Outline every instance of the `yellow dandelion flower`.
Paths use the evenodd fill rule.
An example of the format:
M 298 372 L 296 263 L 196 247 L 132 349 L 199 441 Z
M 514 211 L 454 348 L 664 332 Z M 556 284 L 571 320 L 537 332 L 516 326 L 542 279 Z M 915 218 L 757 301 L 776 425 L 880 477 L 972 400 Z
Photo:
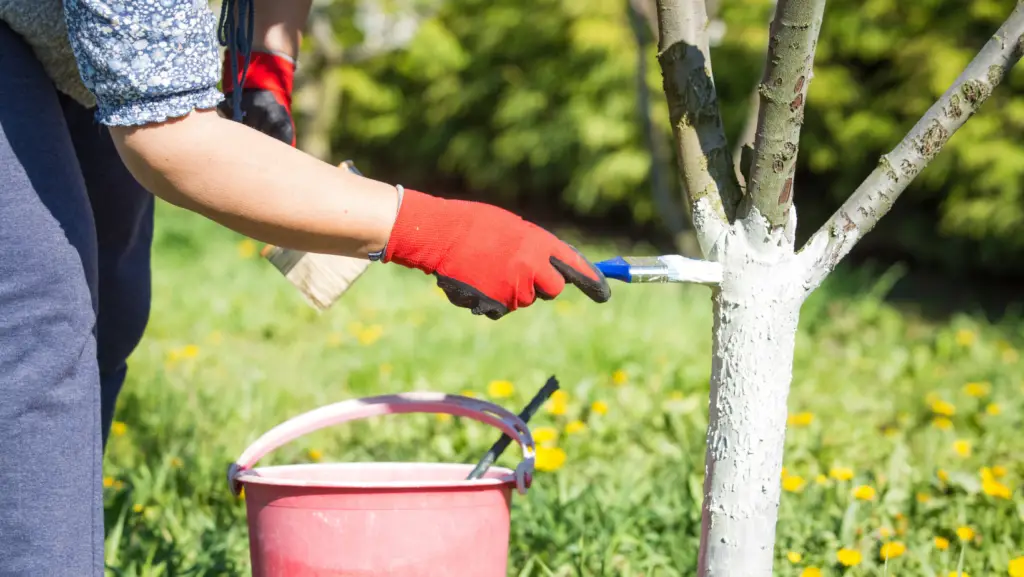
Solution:
M 941 468 L 937 470 L 936 474 L 938 479 L 943 482 L 948 482 L 949 478 L 948 474 L 945 470 Z
M 257 252 L 256 244 L 251 239 L 243 239 L 238 243 L 237 248 L 238 253 L 241 258 L 251 258 L 255 256 Z
M 568 406 L 569 395 L 562 390 L 554 391 L 547 404 L 547 411 L 552 414 L 558 416 L 567 414 Z
M 854 476 L 854 472 L 851 468 L 838 466 L 830 469 L 829 476 L 834 479 L 840 481 L 850 481 Z
M 962 526 L 956 529 L 956 533 L 958 537 L 961 541 L 969 541 L 973 539 L 976 534 L 974 530 L 970 527 L 966 526 Z
M 949 571 L 948 577 L 970 577 L 970 575 L 966 572 L 951 571 L 950 573 Z
M 442 423 L 447 423 L 452 421 L 454 417 L 450 414 L 444 413 L 439 413 L 435 415 L 436 420 Z
M 881 527 L 879 530 L 879 536 L 883 539 L 890 538 L 895 535 L 895 531 L 889 527 Z
M 918 503 L 927 503 L 932 498 L 929 494 L 922 492 L 918 492 L 916 495 L 916 499 Z
M 127 426 L 124 422 L 118 421 L 113 421 L 111 428 L 111 433 L 115 436 L 124 436 L 127 432 Z
M 822 474 L 818 474 L 815 479 L 816 484 L 821 485 L 826 485 L 828 482 L 828 478 L 826 475 Z
M 894 559 L 903 555 L 906 551 L 906 547 L 904 543 L 897 541 L 893 541 L 882 545 L 880 549 L 880 558 L 884 560 Z
M 986 396 L 990 393 L 991 387 L 990 383 L 986 382 L 969 382 L 964 385 L 963 390 L 966 395 L 977 398 Z
M 245 495 L 245 491 L 244 487 L 242 487 L 239 492 L 238 498 L 240 499 L 238 500 L 245 500 L 246 496 Z
M 625 384 L 629 381 L 629 376 L 627 372 L 621 369 L 620 369 L 613 372 L 611 377 L 612 381 L 615 385 L 620 386 Z
M 868 501 L 873 500 L 876 496 L 876 490 L 872 487 L 868 485 L 860 485 L 853 489 L 852 494 L 856 499 Z
M 935 414 L 948 417 L 954 416 L 956 413 L 956 406 L 946 400 L 936 399 L 931 404 L 931 409 Z
M 551 443 L 556 441 L 559 435 L 558 430 L 552 427 L 546 426 L 538 427 L 531 432 L 535 443 L 540 444 Z
M 800 577 L 822 577 L 822 573 L 820 569 L 816 567 L 807 567 L 800 573 Z
M 538 447 L 536 451 L 535 462 L 535 469 L 542 471 L 551 472 L 560 469 L 564 464 L 567 456 L 563 449 L 556 447 Z
M 848 567 L 852 567 L 860 564 L 862 560 L 862 556 L 860 551 L 844 548 L 837 551 L 837 561 L 844 566 Z
M 380 339 L 383 334 L 383 327 L 375 324 L 364 328 L 357 333 L 357 338 L 362 345 L 367 346 L 371 345 Z
M 493 380 L 488 385 L 487 389 L 488 395 L 494 398 L 506 398 L 510 397 L 514 394 L 515 388 L 512 382 L 505 380 Z
M 674 391 L 670 393 L 669 398 L 671 400 L 677 401 L 685 399 L 684 398 L 684 394 L 680 391 Z
M 988 415 L 993 416 L 998 416 L 1001 412 L 1001 408 L 999 404 L 995 403 L 989 403 L 986 407 L 985 411 Z
M 198 346 L 194 344 L 188 344 L 182 348 L 181 353 L 182 358 L 189 359 L 196 358 L 199 354 L 200 350 Z
M 459 395 L 467 397 L 473 398 L 477 397 L 477 395 L 474 391 L 470 390 L 467 389 L 460 392 Z
M 991 468 L 992 473 L 995 478 L 1000 478 L 1006 476 L 1007 471 L 1006 466 L 996 465 Z
M 934 545 L 936 549 L 943 550 L 948 550 L 950 543 L 948 539 L 943 537 L 937 536 L 934 539 Z
M 177 457 L 173 457 L 170 461 L 170 466 L 173 468 L 178 469 L 182 467 L 183 463 L 182 459 L 181 459 Z
M 1012 495 L 1012 490 L 1006 485 L 998 481 L 994 479 L 984 479 L 982 482 L 982 491 L 986 494 L 993 497 L 1005 499 L 1011 499 Z
M 796 475 L 792 476 L 786 476 L 782 481 L 782 488 L 788 492 L 798 492 L 802 491 L 805 485 L 805 481 L 803 477 Z
M 143 505 L 137 503 L 133 505 L 133 511 L 136 513 L 142 513 L 145 509 Z
M 971 455 L 972 449 L 970 441 L 963 439 L 958 439 L 953 443 L 952 448 L 957 455 L 961 457 L 968 457 Z
M 104 477 L 103 480 L 103 486 L 106 488 L 112 488 L 114 484 L 114 479 L 111 477 Z
M 322 460 L 323 456 L 322 452 L 317 449 L 310 449 L 306 452 L 309 459 L 315 462 L 319 462 Z
M 1011 560 L 1008 565 L 1008 573 L 1010 577 L 1024 577 L 1024 555 Z
M 789 415 L 788 420 L 788 425 L 794 427 L 805 427 L 810 425 L 814 419 L 813 413 L 807 412 L 802 412 Z
M 977 335 L 973 331 L 966 329 L 959 329 L 956 334 L 956 340 L 957 344 L 963 347 L 967 347 L 971 345 L 975 342 Z
M 571 435 L 579 433 L 583 431 L 586 427 L 585 423 L 579 420 L 572 420 L 565 426 L 565 430 L 566 434 Z
M 608 409 L 608 405 L 606 402 L 598 400 L 593 402 L 591 406 L 591 411 L 599 415 L 603 415 L 607 414 Z
M 938 416 L 933 419 L 932 424 L 935 428 L 942 430 L 949 430 L 953 428 L 953 424 L 951 420 L 946 417 Z
M 802 559 L 802 555 L 799 552 L 791 551 L 787 553 L 787 558 L 791 563 L 795 564 L 800 563 Z

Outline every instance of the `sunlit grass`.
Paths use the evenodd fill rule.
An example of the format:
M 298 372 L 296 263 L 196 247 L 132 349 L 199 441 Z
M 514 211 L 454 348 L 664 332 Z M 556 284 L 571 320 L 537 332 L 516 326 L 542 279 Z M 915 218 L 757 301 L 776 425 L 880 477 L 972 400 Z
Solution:
M 551 373 L 558 376 L 563 389 L 531 422 L 541 448 L 537 478 L 528 496 L 515 498 L 510 568 L 514 575 L 692 575 L 698 546 L 708 388 L 711 315 L 707 288 L 615 284 L 612 302 L 597 307 L 571 289 L 555 303 L 540 303 L 495 323 L 452 307 L 424 274 L 376 264 L 331 311 L 318 316 L 248 242 L 197 217 L 160 206 L 152 324 L 130 367 L 130 378 L 119 406 L 106 464 L 107 563 L 124 575 L 248 575 L 245 505 L 227 491 L 225 468 L 258 434 L 299 413 L 343 399 L 385 392 L 428 390 L 474 394 L 518 411 Z M 796 357 L 776 555 L 776 575 L 947 576 L 961 566 L 966 575 L 1024 575 L 1023 441 L 1024 371 L 1017 352 L 1024 336 L 1020 323 L 998 329 L 966 316 L 936 326 L 906 317 L 869 295 L 849 300 L 827 286 L 805 306 Z M 415 460 L 475 463 L 499 433 L 473 421 L 408 414 L 352 423 L 309 435 L 272 453 L 265 462 Z M 610 246 L 588 250 L 597 258 L 612 254 Z M 499 464 L 514 465 L 516 452 L 509 450 Z

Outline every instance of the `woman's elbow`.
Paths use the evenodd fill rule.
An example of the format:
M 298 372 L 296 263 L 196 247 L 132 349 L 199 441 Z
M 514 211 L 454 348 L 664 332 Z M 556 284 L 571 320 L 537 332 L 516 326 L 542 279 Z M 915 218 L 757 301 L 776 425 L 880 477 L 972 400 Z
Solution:
M 221 120 L 217 112 L 211 111 L 195 111 L 186 116 L 155 123 L 133 126 L 111 126 L 109 130 L 113 141 L 123 163 L 141 185 L 155 195 L 172 204 L 187 208 L 191 205 L 186 196 L 179 193 L 181 173 L 189 171 L 189 156 L 195 152 L 195 142 L 201 142 L 208 137 L 212 122 Z

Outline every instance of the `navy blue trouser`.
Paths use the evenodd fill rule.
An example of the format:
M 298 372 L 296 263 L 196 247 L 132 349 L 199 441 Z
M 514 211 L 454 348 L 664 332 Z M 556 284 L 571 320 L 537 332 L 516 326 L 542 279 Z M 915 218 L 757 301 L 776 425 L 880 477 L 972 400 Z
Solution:
M 93 112 L 58 93 L 26 43 L 0 21 L 0 576 L 103 576 L 102 456 L 117 396 L 125 377 L 127 358 L 139 342 L 149 316 L 153 197 L 134 180 L 119 158 L 106 128 L 94 123 Z

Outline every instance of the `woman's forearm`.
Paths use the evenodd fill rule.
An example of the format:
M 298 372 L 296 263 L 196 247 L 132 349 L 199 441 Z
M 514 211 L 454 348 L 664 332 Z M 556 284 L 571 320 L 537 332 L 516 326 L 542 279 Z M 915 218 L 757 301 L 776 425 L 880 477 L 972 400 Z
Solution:
M 382 249 L 388 240 L 397 212 L 397 191 L 393 186 L 358 176 L 332 166 L 262 133 L 221 117 L 215 111 L 196 111 L 186 117 L 144 127 L 111 127 L 111 133 L 122 159 L 138 181 L 155 195 L 173 204 L 192 210 L 240 233 L 260 241 L 304 251 L 360 257 Z
M 254 48 L 287 54 L 293 58 L 297 58 L 301 41 L 301 32 L 307 21 L 312 0 L 253 0 L 255 17 L 254 26 Z

